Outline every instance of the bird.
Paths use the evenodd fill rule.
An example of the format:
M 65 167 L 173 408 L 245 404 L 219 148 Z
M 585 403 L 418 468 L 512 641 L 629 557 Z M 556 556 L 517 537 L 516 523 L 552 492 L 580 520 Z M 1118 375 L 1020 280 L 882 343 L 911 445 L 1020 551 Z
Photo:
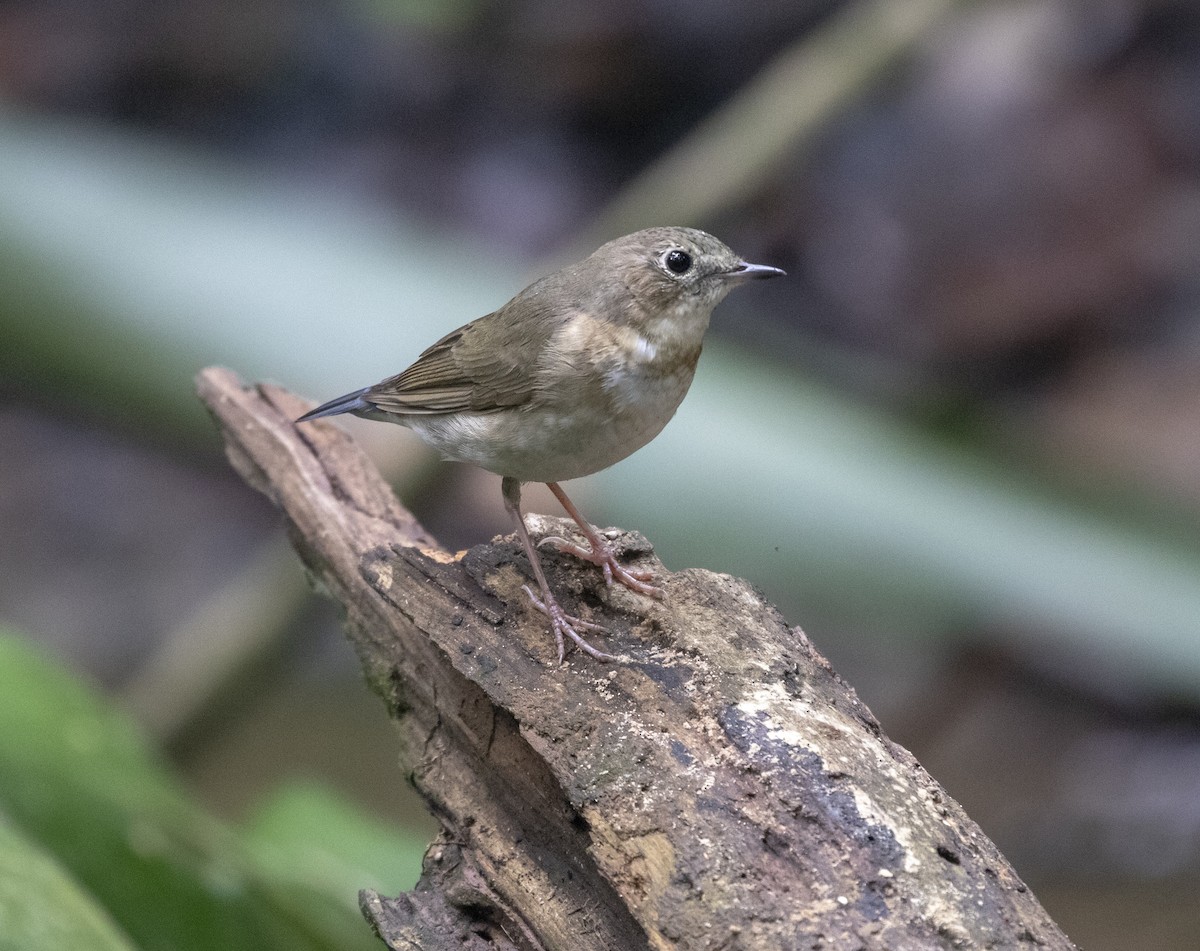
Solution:
M 502 497 L 529 562 L 539 593 L 522 586 L 532 605 L 547 617 L 562 664 L 567 639 L 599 661 L 620 659 L 592 645 L 583 634 L 608 629 L 565 612 L 549 586 L 521 510 L 521 486 L 527 482 L 544 482 L 579 528 L 587 547 L 555 535 L 539 542 L 598 566 L 608 586 L 616 582 L 651 599 L 666 597 L 650 572 L 623 567 L 609 542 L 580 514 L 560 483 L 604 470 L 650 442 L 668 424 L 690 387 L 713 310 L 733 288 L 747 281 L 785 275 L 779 268 L 744 261 L 716 237 L 691 227 L 653 227 L 611 240 L 586 257 L 532 283 L 497 310 L 446 334 L 400 373 L 317 406 L 297 419 L 298 423 L 343 414 L 404 425 L 448 460 L 470 463 L 501 476 Z

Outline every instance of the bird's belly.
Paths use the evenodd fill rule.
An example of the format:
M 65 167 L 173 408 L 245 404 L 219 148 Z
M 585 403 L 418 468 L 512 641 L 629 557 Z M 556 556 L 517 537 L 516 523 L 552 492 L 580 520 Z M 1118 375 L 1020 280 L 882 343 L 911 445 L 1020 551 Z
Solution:
M 611 466 L 651 441 L 674 415 L 690 384 L 690 374 L 687 380 L 669 379 L 641 382 L 621 399 L 612 397 L 570 402 L 568 407 L 551 401 L 488 414 L 459 414 L 410 418 L 407 425 L 448 459 L 472 463 L 495 473 L 524 481 L 557 482 L 581 477 Z

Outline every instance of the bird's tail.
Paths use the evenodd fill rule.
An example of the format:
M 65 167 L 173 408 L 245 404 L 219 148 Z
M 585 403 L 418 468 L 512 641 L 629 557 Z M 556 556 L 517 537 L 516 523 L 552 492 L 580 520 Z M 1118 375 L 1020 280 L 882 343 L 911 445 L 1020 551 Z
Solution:
M 348 413 L 355 413 L 373 410 L 374 406 L 363 398 L 370 388 L 368 387 L 339 397 L 325 403 L 304 414 L 295 421 L 299 422 L 313 420 L 318 418 Z

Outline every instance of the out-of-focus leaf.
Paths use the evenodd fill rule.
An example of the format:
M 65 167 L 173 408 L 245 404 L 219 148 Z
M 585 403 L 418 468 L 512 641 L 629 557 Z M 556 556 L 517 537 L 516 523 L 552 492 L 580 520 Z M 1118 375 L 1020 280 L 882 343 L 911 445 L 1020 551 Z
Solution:
M 195 807 L 166 775 L 126 716 L 108 707 L 98 696 L 14 636 L 0 636 L 0 808 L 23 832 L 53 854 L 141 948 L 177 951 L 220 949 L 315 951 L 376 947 L 369 930 L 341 896 L 276 878 L 259 867 L 229 829 Z
M 76 948 L 91 951 L 135 951 L 134 947 L 111 919 L 53 858 L 16 830 L 4 819 L 0 817 L 0 951 L 62 951 Z
M 104 127 L 0 111 L 0 327 L 0 371 L 71 388 L 63 398 L 143 397 L 145 403 L 122 407 L 150 426 L 162 417 L 174 424 L 204 419 L 192 392 L 192 375 L 202 366 L 217 363 L 234 366 L 247 378 L 276 380 L 294 389 L 327 396 L 370 383 L 393 373 L 451 327 L 491 310 L 519 288 L 521 277 L 501 249 L 489 248 L 416 227 L 407 228 L 360 200 L 262 180 L 253 170 L 211 163 L 164 142 L 119 134 Z
M 245 825 L 245 843 L 254 853 L 263 867 L 268 868 L 281 880 L 292 878 L 330 893 L 344 892 L 348 908 L 357 908 L 357 889 L 367 887 L 391 895 L 413 887 L 420 873 L 422 858 L 428 842 L 402 834 L 394 827 L 365 816 L 359 808 L 324 787 L 309 783 L 298 783 L 282 787 L 256 810 Z

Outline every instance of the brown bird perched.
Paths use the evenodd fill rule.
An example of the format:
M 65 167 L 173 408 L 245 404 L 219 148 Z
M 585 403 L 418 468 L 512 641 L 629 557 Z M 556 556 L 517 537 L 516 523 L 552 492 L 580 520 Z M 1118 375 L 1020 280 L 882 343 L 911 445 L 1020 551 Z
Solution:
M 519 508 L 522 482 L 545 482 L 583 533 L 589 549 L 555 536 L 541 541 L 601 567 L 608 585 L 615 580 L 644 596 L 663 597 L 651 573 L 626 569 L 618 562 L 611 546 L 580 514 L 558 483 L 599 471 L 623 459 L 653 439 L 672 417 L 690 386 L 712 310 L 733 287 L 749 279 L 782 276 L 780 268 L 746 263 L 712 235 L 690 228 L 660 226 L 610 241 L 591 255 L 533 283 L 499 309 L 447 334 L 400 374 L 321 405 L 297 422 L 345 413 L 405 425 L 450 460 L 472 463 L 502 476 L 502 492 L 538 584 L 540 598 L 524 587 L 534 606 L 549 618 L 562 662 L 565 636 L 598 660 L 616 659 L 590 645 L 579 631 L 606 629 L 565 613 L 551 591 Z

